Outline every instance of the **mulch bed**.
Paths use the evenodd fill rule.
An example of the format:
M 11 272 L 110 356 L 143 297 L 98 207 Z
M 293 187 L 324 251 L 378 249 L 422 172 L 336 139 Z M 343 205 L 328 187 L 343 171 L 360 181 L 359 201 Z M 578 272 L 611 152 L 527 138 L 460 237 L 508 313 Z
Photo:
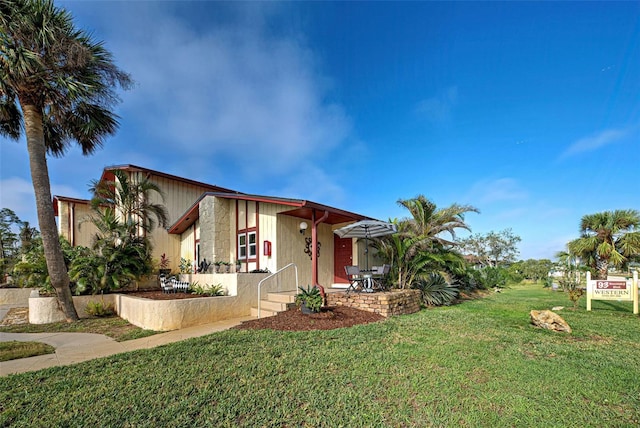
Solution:
M 0 320 L 0 327 L 7 326 L 23 324 L 28 324 L 28 308 L 10 308 L 8 312 L 4 318 Z
M 211 296 L 179 292 L 173 293 L 165 293 L 161 291 L 134 291 L 132 292 L 119 292 L 119 294 L 125 294 L 128 296 L 132 296 L 145 298 L 155 300 L 168 300 L 187 299 L 207 297 Z
M 375 322 L 385 319 L 383 316 L 370 312 L 342 306 L 326 307 L 320 313 L 307 315 L 303 314 L 300 310 L 296 308 L 281 312 L 274 316 L 246 321 L 233 328 L 238 329 L 268 329 L 286 331 L 297 331 L 328 330 Z

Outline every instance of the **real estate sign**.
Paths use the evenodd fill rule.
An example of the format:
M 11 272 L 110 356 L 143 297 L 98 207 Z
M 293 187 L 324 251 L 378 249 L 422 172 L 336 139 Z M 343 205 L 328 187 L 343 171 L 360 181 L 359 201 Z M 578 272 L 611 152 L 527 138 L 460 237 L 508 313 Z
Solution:
M 591 300 L 597 300 L 634 301 L 634 314 L 638 313 L 638 274 L 634 271 L 633 280 L 591 280 L 589 272 L 587 275 L 587 310 L 591 310 Z
M 613 300 L 630 301 L 632 300 L 631 285 L 631 281 L 610 281 L 596 280 L 594 286 L 592 289 L 592 298 L 599 300 Z

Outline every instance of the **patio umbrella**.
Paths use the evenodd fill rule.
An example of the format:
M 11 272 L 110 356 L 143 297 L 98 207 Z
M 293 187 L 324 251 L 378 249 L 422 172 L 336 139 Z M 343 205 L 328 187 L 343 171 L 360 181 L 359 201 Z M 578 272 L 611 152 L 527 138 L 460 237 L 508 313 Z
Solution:
M 368 240 L 371 238 L 379 237 L 389 235 L 397 232 L 397 226 L 392 223 L 375 220 L 362 220 L 343 227 L 333 232 L 342 238 L 364 238 L 366 244 L 365 248 L 366 260 L 366 269 L 369 269 Z

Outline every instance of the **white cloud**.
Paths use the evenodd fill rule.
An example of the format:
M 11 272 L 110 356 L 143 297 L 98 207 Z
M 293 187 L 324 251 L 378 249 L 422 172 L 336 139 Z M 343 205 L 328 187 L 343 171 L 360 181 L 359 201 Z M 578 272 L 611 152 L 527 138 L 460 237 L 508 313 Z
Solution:
M 30 221 L 33 220 L 25 218 L 30 215 L 35 220 L 35 200 L 33 194 L 33 186 L 29 181 L 16 177 L 11 177 L 0 180 L 0 207 L 4 208 L 8 208 L 12 210 L 17 214 L 19 218 Z
M 351 132 L 351 123 L 342 107 L 327 97 L 327 81 L 315 56 L 298 37 L 280 37 L 269 32 L 254 11 L 246 18 L 195 29 L 160 5 L 144 3 L 142 8 L 125 6 L 129 12 L 119 19 L 118 33 L 108 36 L 122 67 L 132 74 L 137 83 L 134 89 L 124 94 L 123 115 L 125 121 L 138 120 L 137 128 L 145 131 L 145 140 L 135 144 L 149 144 L 152 149 L 171 152 L 175 156 L 216 162 L 224 156 L 226 164 L 232 163 L 244 173 L 254 170 L 259 161 L 262 174 L 286 174 L 294 164 L 311 157 L 324 157 L 344 142 Z
M 560 155 L 560 159 L 562 159 L 583 153 L 595 151 L 603 147 L 620 142 L 620 141 L 629 135 L 629 130 L 623 129 L 608 129 L 594 135 L 580 139 L 572 144 Z
M 503 201 L 514 201 L 527 199 L 528 194 L 525 190 L 521 188 L 517 181 L 511 178 L 501 178 L 492 180 L 484 180 L 474 183 L 464 200 L 469 200 L 473 203 L 483 205 Z
M 274 189 L 274 194 L 279 195 L 285 195 L 296 198 L 301 198 L 328 205 L 335 206 L 341 206 L 345 203 L 346 197 L 344 190 L 334 177 L 328 175 L 322 170 L 311 165 L 306 165 L 292 173 L 291 180 L 287 180 L 288 184 L 284 188 Z
M 8 208 L 15 212 L 20 219 L 28 222 L 37 227 L 38 223 L 35 202 L 34 190 L 31 182 L 22 178 L 14 177 L 4 179 L 0 180 L 0 208 Z M 87 198 L 87 195 L 79 195 L 75 189 L 69 186 L 52 184 L 52 195 L 61 195 L 78 198 Z
M 438 124 L 446 124 L 450 122 L 452 118 L 452 110 L 457 105 L 458 97 L 458 89 L 456 86 L 452 86 L 443 91 L 439 94 L 437 96 L 422 100 L 417 105 L 415 110 L 417 114 L 431 122 Z

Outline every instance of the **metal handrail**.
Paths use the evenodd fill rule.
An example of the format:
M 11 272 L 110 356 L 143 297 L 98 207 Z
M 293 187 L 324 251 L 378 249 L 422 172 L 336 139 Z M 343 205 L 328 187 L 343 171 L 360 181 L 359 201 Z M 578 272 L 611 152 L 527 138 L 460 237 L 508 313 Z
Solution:
M 297 265 L 294 263 L 290 263 L 277 271 L 266 277 L 261 280 L 258 284 L 257 290 L 258 294 L 258 311 L 257 318 L 260 318 L 261 312 L 261 287 L 262 283 L 271 278 L 279 274 L 283 271 L 293 266 L 295 270 L 295 274 L 296 286 L 295 290 L 297 291 L 299 286 L 298 279 L 298 274 Z

